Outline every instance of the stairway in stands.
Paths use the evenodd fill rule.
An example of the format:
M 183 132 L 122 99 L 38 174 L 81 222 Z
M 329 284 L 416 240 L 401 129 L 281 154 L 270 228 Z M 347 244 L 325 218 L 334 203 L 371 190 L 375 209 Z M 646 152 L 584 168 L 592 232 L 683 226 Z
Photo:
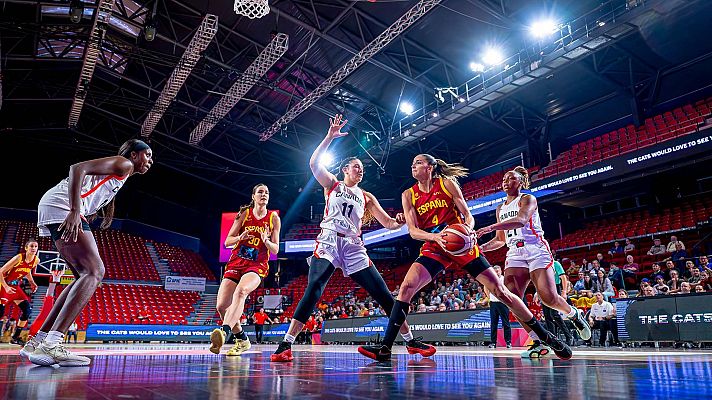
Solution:
M 14 224 L 8 224 L 5 230 L 2 240 L 2 244 L 0 247 L 0 260 L 3 260 L 2 263 L 6 262 L 13 257 L 18 254 L 19 247 L 16 243 L 16 238 L 18 227 Z
M 196 311 L 190 314 L 187 318 L 187 325 L 202 325 L 207 320 L 212 320 L 216 312 L 217 294 L 203 293 L 200 299 L 193 306 Z
M 172 271 L 168 262 L 168 260 L 161 258 L 154 244 L 150 241 L 146 241 L 145 245 L 160 277 L 161 278 L 161 282 L 165 282 L 166 276 L 172 275 Z

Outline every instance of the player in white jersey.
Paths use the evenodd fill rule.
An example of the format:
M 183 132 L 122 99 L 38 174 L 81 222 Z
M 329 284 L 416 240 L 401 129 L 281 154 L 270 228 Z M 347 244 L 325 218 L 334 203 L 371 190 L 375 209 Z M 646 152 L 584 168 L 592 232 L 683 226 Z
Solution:
M 342 163 L 341 171 L 345 176 L 341 182 L 318 161 L 334 139 L 349 134 L 341 131 L 347 122 L 341 115 L 336 115 L 330 122 L 330 128 L 325 138 L 316 149 L 310 158 L 310 167 L 315 178 L 323 188 L 326 202 L 323 219 L 320 225 L 321 231 L 316 240 L 316 247 L 314 253 L 308 260 L 309 265 L 308 284 L 304 294 L 295 311 L 288 330 L 278 348 L 271 357 L 271 361 L 284 362 L 293 360 L 291 345 L 313 311 L 332 274 L 338 268 L 362 287 L 388 312 L 393 308 L 394 300 L 384 280 L 370 260 L 361 237 L 361 228 L 362 220 L 367 212 L 388 229 L 399 229 L 406 221 L 401 212 L 394 219 L 386 213 L 372 194 L 358 187 L 363 178 L 363 164 L 356 158 L 349 158 Z M 406 341 L 416 347 L 422 344 L 414 339 L 409 327 L 405 323 L 400 331 Z
M 101 228 L 108 228 L 113 216 L 113 199 L 128 177 L 136 173 L 145 174 L 153 164 L 152 151 L 145 142 L 132 138 L 122 145 L 117 156 L 108 157 L 81 162 L 70 166 L 68 177 L 45 193 L 38 206 L 38 225 L 41 236 L 51 236 L 56 248 L 75 276 L 75 280 L 59 295 L 39 331 L 25 346 L 20 354 L 29 354 L 29 360 L 38 365 L 83 366 L 90 364 L 89 358 L 73 354 L 63 347 L 63 337 L 95 291 L 104 276 L 104 267 L 88 222 L 100 209 L 105 208 Z
M 497 223 L 482 228 L 477 231 L 478 238 L 490 232 L 496 231 L 495 237 L 480 247 L 483 252 L 492 251 L 508 245 L 504 272 L 505 284 L 511 292 L 521 298 L 532 281 L 542 302 L 549 307 L 565 314 L 573 323 L 582 339 L 587 340 L 591 337 L 591 330 L 581 312 L 567 303 L 557 292 L 553 272 L 553 257 L 541 226 L 536 198 L 530 194 L 525 194 L 520 191 L 529 188 L 529 177 L 526 168 L 519 166 L 506 173 L 503 178 L 502 187 L 507 196 L 505 202 L 498 207 L 496 213 Z M 551 353 L 551 349 L 540 341 L 537 335 L 522 324 L 528 331 L 534 342 L 521 356 L 528 358 L 538 358 Z

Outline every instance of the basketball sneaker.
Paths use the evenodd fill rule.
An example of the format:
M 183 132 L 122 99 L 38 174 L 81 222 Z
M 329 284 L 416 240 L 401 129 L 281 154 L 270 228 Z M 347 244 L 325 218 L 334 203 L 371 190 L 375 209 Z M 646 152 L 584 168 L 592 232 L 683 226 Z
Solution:
M 537 340 L 532 343 L 527 350 L 521 353 L 522 358 L 536 359 L 543 358 L 550 356 L 552 352 L 551 348 L 540 341 Z
M 590 339 L 592 335 L 590 327 L 586 320 L 583 316 L 581 311 L 576 308 L 576 313 L 573 317 L 569 318 L 573 324 L 579 335 L 581 339 L 586 341 Z
M 555 354 L 559 358 L 565 360 L 569 360 L 572 356 L 572 352 L 569 346 L 559 339 L 551 334 L 550 334 L 541 341 L 546 344 Z
M 282 341 L 279 345 L 277 349 L 274 354 L 272 354 L 270 358 L 272 362 L 285 362 L 292 361 L 293 357 L 291 349 L 291 343 L 286 341 Z
M 222 329 L 216 328 L 211 332 L 210 339 L 211 345 L 209 351 L 215 354 L 220 354 L 221 347 L 225 344 L 225 334 Z
M 29 355 L 34 352 L 37 347 L 39 346 L 40 342 L 35 339 L 35 337 L 31 337 L 27 342 L 20 351 L 19 353 L 22 357 L 29 358 Z
M 391 360 L 391 351 L 388 347 L 381 345 L 374 345 L 372 346 L 359 346 L 358 351 L 361 354 L 367 357 L 380 362 L 387 362 Z M 417 349 L 415 352 L 419 352 Z
M 18 337 L 12 337 L 10 341 L 11 344 L 14 344 L 25 347 L 23 346 L 27 343 Z
M 90 364 L 91 360 L 87 357 L 76 355 L 67 350 L 62 344 L 58 344 L 53 347 L 49 347 L 42 343 L 28 357 L 31 362 L 38 365 L 49 366 L 56 364 L 60 366 L 72 367 L 79 366 L 86 366 Z
M 424 357 L 430 357 L 436 353 L 436 348 L 433 346 L 422 342 L 422 337 L 418 337 L 411 340 L 406 343 L 406 348 L 409 354 L 419 354 Z
M 251 348 L 251 344 L 249 340 L 243 340 L 235 338 L 235 345 L 225 354 L 228 356 L 237 356 L 250 349 Z

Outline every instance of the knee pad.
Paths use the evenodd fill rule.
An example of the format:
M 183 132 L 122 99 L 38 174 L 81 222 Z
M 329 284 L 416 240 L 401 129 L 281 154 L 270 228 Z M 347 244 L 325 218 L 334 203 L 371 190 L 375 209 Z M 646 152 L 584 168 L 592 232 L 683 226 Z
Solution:
M 32 308 L 30 303 L 26 300 L 22 302 L 18 305 L 18 306 L 22 312 L 19 318 L 20 321 L 27 321 L 29 318 Z

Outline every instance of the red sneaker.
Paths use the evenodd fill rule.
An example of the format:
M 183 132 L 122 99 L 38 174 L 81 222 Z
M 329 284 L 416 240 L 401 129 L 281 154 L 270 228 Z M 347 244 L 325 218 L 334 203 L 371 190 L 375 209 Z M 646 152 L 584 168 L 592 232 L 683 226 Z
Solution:
M 436 349 L 434 346 L 421 342 L 422 337 L 418 337 L 420 338 L 415 338 L 407 342 L 406 347 L 409 354 L 419 354 L 424 357 L 430 357 L 436 353 Z
M 291 343 L 283 341 L 280 344 L 277 350 L 272 354 L 270 358 L 272 362 L 288 362 L 293 360 L 293 356 L 291 350 Z

